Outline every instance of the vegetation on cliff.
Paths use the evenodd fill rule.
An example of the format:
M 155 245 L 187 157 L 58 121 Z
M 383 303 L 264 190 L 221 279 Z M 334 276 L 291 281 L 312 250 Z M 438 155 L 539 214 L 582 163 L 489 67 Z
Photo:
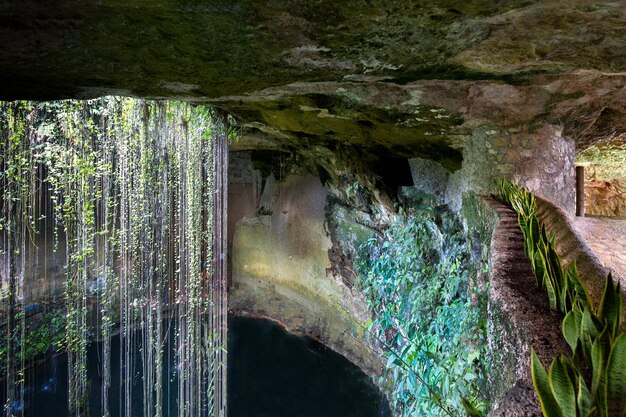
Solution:
M 484 294 L 472 284 L 472 271 L 468 247 L 455 214 L 431 206 L 401 213 L 380 239 L 372 239 L 363 248 L 363 255 L 358 263 L 361 286 L 373 315 L 368 331 L 383 345 L 393 408 L 403 416 L 456 416 L 464 414 L 464 401 L 469 401 L 479 410 L 486 410 L 487 405 L 481 392 L 484 384 L 485 315 Z

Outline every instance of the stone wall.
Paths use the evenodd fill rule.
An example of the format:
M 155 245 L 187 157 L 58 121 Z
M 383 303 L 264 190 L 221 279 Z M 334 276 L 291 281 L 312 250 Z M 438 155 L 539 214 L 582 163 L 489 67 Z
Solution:
M 492 411 L 489 417 L 514 417 L 541 416 L 541 410 L 534 392 L 530 371 L 530 351 L 531 345 L 540 359 L 546 365 L 561 352 L 567 352 L 569 348 L 559 333 L 561 318 L 559 313 L 550 309 L 546 294 L 535 285 L 535 278 L 530 265 L 525 257 L 523 236 L 517 222 L 517 215 L 513 211 L 501 204 L 494 201 L 487 202 L 497 214 L 498 218 L 491 243 L 490 269 L 491 275 L 489 294 L 488 331 L 489 356 L 488 361 L 488 378 L 492 403 Z
M 532 192 L 553 202 L 569 213 L 573 213 L 575 208 L 575 143 L 563 134 L 560 126 L 546 125 L 531 131 L 514 129 L 498 130 L 478 127 L 466 141 L 464 151 L 462 168 L 450 175 L 446 192 L 446 200 L 453 209 L 460 210 L 463 193 L 470 192 L 482 195 L 488 195 L 495 191 L 494 180 L 500 178 L 510 179 Z
M 548 201 L 538 198 L 537 203 L 537 216 L 540 222 L 545 225 L 548 235 L 554 234 L 556 238 L 556 250 L 561 259 L 561 263 L 566 267 L 575 262 L 580 276 L 587 289 L 592 300 L 596 306 L 600 304 L 609 270 L 602 263 L 598 256 L 592 249 L 578 229 L 576 224 L 572 218 L 560 208 Z M 626 321 L 626 310 L 622 319 Z

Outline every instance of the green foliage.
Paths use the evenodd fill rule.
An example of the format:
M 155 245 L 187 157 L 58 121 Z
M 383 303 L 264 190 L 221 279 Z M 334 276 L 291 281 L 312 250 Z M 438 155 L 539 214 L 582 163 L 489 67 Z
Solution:
M 214 264 L 223 266 L 223 234 L 213 226 L 223 227 L 224 204 L 215 203 L 223 191 L 227 143 L 238 135 L 233 119 L 224 115 L 216 116 L 212 109 L 187 103 L 148 101 L 125 98 L 106 97 L 87 101 L 70 100 L 41 103 L 17 102 L 0 104 L 0 185 L 2 189 L 0 229 L 8 238 L 0 240 L 0 255 L 9 255 L 8 284 L 1 287 L 3 317 L 7 318 L 4 350 L 0 344 L 0 360 L 7 362 L 7 410 L 22 390 L 24 360 L 47 351 L 51 344 L 62 345 L 68 355 L 70 414 L 85 415 L 88 395 L 86 351 L 95 322 L 103 341 L 103 415 L 108 416 L 108 394 L 111 387 L 110 338 L 114 324 L 119 322 L 121 338 L 120 388 L 128 400 L 141 365 L 145 414 L 162 416 L 164 368 L 169 365 L 163 351 L 168 331 L 175 335 L 180 388 L 178 400 L 184 415 L 215 414 L 215 408 L 222 406 L 214 388 L 224 371 L 225 319 L 224 285 L 212 282 Z M 65 314 L 51 326 L 31 329 L 24 318 L 24 281 L 28 267 L 25 255 L 41 219 L 54 226 L 54 247 L 65 245 Z M 142 346 L 140 365 L 134 361 L 137 343 L 133 338 L 137 328 L 141 328 Z M 164 313 L 172 315 L 172 329 L 163 329 Z M 125 401 L 125 415 L 131 415 L 131 401 Z M 226 278 L 222 268 L 214 277 Z
M 30 127 L 25 118 L 34 110 L 28 102 L 19 101 L 12 103 L 0 103 L 0 112 L 5 117 L 0 117 L 0 188 L 2 192 L 0 203 L 1 214 L 0 221 L 0 230 L 2 234 L 0 241 L 0 254 L 3 259 L 3 276 L 0 294 L 2 313 L 6 320 L 5 329 L 6 352 L 4 356 L 5 372 L 7 384 L 5 408 L 13 402 L 24 388 L 23 371 L 26 348 L 20 340 L 24 339 L 26 328 L 23 302 L 20 298 L 25 276 L 25 249 L 29 239 L 36 230 L 35 213 L 31 186 L 36 179 L 36 173 L 32 148 L 33 140 Z
M 65 336 L 65 317 L 56 312 L 51 312 L 44 315 L 42 319 L 36 323 L 28 324 L 25 325 L 25 339 L 18 338 L 17 342 L 19 351 L 23 350 L 23 357 L 26 362 L 36 359 L 47 353 L 51 350 L 58 350 L 64 348 Z M 0 368 L 6 369 L 6 365 L 8 353 L 8 341 L 5 333 L 0 338 Z
M 622 141 L 611 141 L 589 147 L 578 154 L 576 163 L 585 166 L 585 176 L 587 179 L 608 180 L 610 181 L 616 179 L 626 180 L 626 144 Z
M 485 322 L 480 303 L 482 296 L 471 292 L 468 249 L 455 217 L 449 213 L 426 209 L 408 215 L 400 214 L 381 239 L 371 239 L 362 249 L 363 254 L 357 263 L 360 279 L 359 285 L 364 293 L 374 317 L 369 326 L 370 332 L 383 344 L 393 405 L 402 416 L 427 416 L 456 415 L 486 410 L 486 403 L 481 395 Z
M 547 372 L 533 350 L 531 354 L 531 370 L 534 385 L 545 417 L 617 417 L 626 415 L 626 334 L 620 330 L 623 313 L 623 297 L 619 282 L 616 286 L 610 273 L 607 277 L 603 295 L 596 309 L 593 304 L 574 264 L 569 269 L 563 269 L 555 249 L 555 236 L 547 237 L 544 225 L 540 227 L 536 216 L 536 203 L 534 197 L 525 190 L 507 181 L 498 181 L 501 199 L 517 212 L 519 223 L 525 238 L 525 251 L 530 260 L 539 286 L 545 289 L 553 309 L 558 309 L 565 314 L 562 324 L 563 336 L 573 351 L 571 356 L 562 355 L 553 360 Z

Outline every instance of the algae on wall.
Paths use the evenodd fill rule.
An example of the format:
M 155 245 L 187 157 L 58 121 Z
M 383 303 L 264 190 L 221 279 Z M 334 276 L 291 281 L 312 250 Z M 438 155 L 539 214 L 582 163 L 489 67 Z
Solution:
M 626 142 L 616 140 L 592 146 L 578 153 L 576 161 L 578 165 L 585 167 L 585 214 L 594 215 L 626 218 Z

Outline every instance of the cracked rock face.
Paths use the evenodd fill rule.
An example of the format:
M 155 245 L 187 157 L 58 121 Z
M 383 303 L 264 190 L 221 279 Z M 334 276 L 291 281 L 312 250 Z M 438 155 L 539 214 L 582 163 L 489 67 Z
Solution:
M 557 124 L 583 148 L 592 143 L 621 136 L 625 125 L 626 76 L 618 73 L 626 67 L 626 7 L 622 2 L 477 0 L 462 2 L 450 0 L 359 0 L 344 2 L 321 0 L 251 1 L 193 0 L 99 0 L 27 1 L 10 0 L 0 5 L 0 40 L 4 48 L 0 60 L 0 99 L 87 97 L 111 94 L 158 98 L 163 97 L 209 102 L 234 114 L 247 133 L 243 146 L 275 148 L 285 144 L 349 142 L 404 157 L 430 158 L 453 170 L 460 166 L 462 146 L 474 127 L 484 125 L 500 128 L 532 129 L 539 124 Z
M 402 157 L 417 157 L 435 160 L 451 171 L 459 169 L 462 158 L 461 152 L 477 128 L 505 129 L 513 134 L 538 130 L 547 125 L 557 126 L 582 149 L 594 143 L 623 138 L 626 131 L 626 111 L 624 105 L 626 98 L 626 75 L 583 71 L 569 74 L 534 76 L 526 85 L 514 85 L 491 81 L 445 80 L 422 80 L 400 85 L 383 81 L 295 83 L 247 94 L 210 99 L 211 103 L 235 115 L 247 132 L 239 147 L 259 146 L 262 141 L 294 146 L 324 144 L 342 141 Z

